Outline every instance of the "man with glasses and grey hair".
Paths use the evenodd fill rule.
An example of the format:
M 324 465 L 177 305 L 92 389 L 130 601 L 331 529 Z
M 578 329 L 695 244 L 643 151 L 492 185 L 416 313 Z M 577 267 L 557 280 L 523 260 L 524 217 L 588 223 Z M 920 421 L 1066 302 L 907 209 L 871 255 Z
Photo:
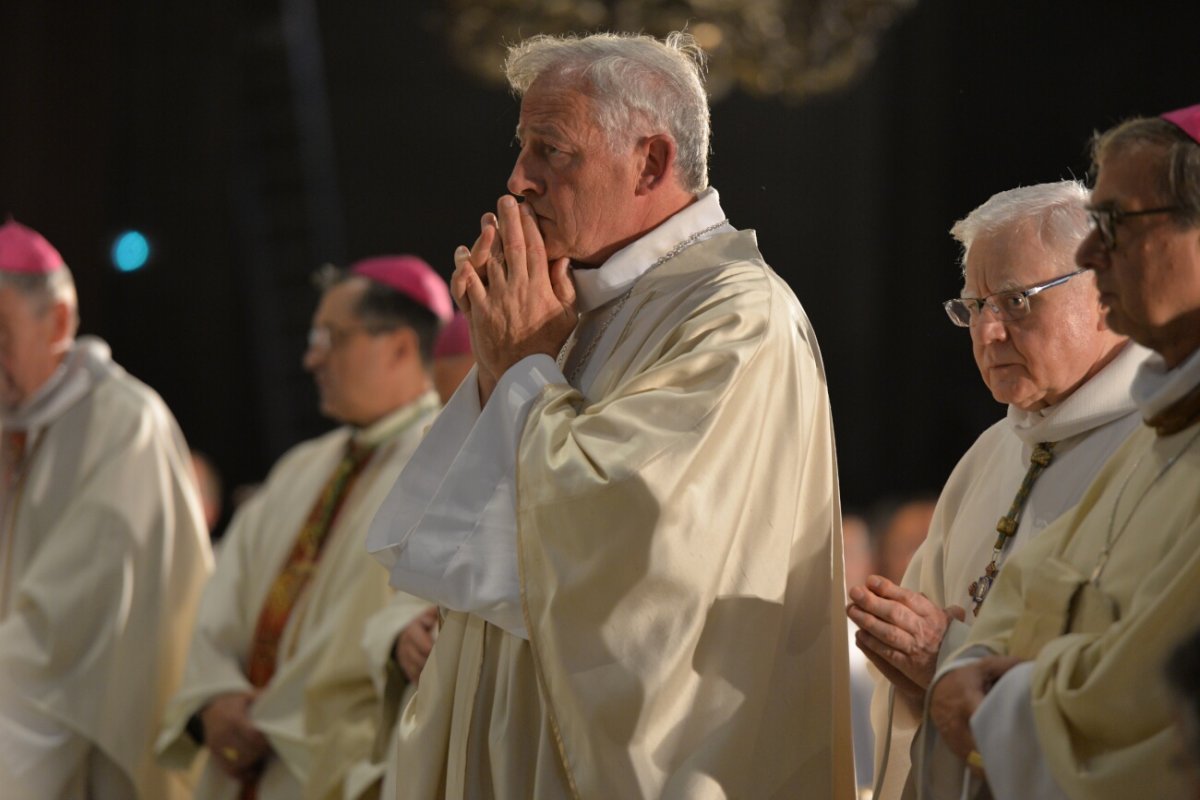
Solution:
M 850 798 L 853 788 L 839 509 L 831 420 L 821 360 L 812 328 L 794 295 L 761 258 L 753 232 L 734 229 L 707 179 L 709 116 L 700 54 L 690 36 L 533 37 L 510 49 L 506 72 L 521 101 L 517 161 L 495 215 L 487 215 L 474 249 L 460 247 L 451 290 L 468 319 L 478 362 L 420 447 L 371 527 L 371 547 L 391 569 L 395 586 L 439 602 L 445 614 L 415 696 L 405 709 L 398 751 L 406 798 Z
M 968 331 L 979 372 L 996 400 L 1009 405 L 1006 416 L 983 433 L 960 460 L 940 495 L 927 539 L 914 556 L 900 587 L 881 576 L 870 576 L 865 585 L 851 589 L 850 618 L 859 625 L 858 644 L 880 671 L 872 712 L 880 771 L 877 797 L 899 798 L 910 771 L 909 748 L 921 718 L 926 692 L 940 659 L 960 647 L 1007 558 L 1075 504 L 1102 464 L 1139 423 L 1129 386 L 1147 351 L 1109 329 L 1092 274 L 1075 267 L 1074 253 L 1089 231 L 1086 188 L 1072 180 L 1013 189 L 996 195 L 954 225 L 950 233 L 961 244 L 964 284 L 961 296 L 944 303 L 950 321 Z

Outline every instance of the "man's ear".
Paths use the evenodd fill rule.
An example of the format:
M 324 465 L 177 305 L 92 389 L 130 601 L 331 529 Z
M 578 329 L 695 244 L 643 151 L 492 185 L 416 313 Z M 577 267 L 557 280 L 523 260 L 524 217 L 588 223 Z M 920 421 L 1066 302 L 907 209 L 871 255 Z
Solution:
M 391 332 L 390 337 L 392 357 L 398 361 L 410 357 L 420 360 L 420 348 L 419 337 L 413 328 L 406 326 L 402 326 Z
M 640 139 L 638 147 L 643 159 L 642 170 L 637 182 L 637 194 L 644 194 L 657 188 L 667 179 L 673 175 L 676 151 L 676 144 L 670 136 L 664 133 L 659 133 Z
M 50 317 L 50 329 L 52 350 L 57 353 L 64 352 L 69 349 L 74 338 L 75 321 L 73 308 L 67 303 L 62 301 L 55 301 L 47 312 Z

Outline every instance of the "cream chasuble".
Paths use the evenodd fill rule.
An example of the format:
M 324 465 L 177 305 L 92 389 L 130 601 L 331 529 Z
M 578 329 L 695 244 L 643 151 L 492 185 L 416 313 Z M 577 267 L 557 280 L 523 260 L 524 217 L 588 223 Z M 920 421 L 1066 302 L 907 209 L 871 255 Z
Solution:
M 1075 504 L 1108 458 L 1142 421 L 1129 390 L 1138 368 L 1151 352 L 1131 341 L 1110 363 L 1059 404 L 1037 412 L 1025 412 L 1010 405 L 1006 417 L 985 431 L 960 460 L 940 494 L 926 540 L 915 553 L 901 585 L 924 594 L 939 607 L 958 605 L 967 611 L 965 623 L 954 621 L 942 643 L 941 658 L 960 648 L 975 618 L 968 586 L 983 574 L 997 536 L 996 523 L 1007 511 L 1028 468 L 1032 450 L 1039 442 L 1055 442 L 1054 459 L 1033 485 L 1014 536 L 1004 554 L 1005 560 Z M 872 725 L 876 732 L 876 766 L 884 768 L 876 783 L 879 800 L 901 798 L 911 768 L 910 748 L 924 709 L 893 690 L 890 683 L 872 668 L 876 686 L 872 704 Z
M 1040 746 L 1040 757 L 1060 791 L 1069 797 L 1105 800 L 1138 797 L 1183 797 L 1186 775 L 1170 765 L 1175 746 L 1172 712 L 1160 671 L 1172 647 L 1195 628 L 1200 599 L 1200 422 L 1175 433 L 1159 437 L 1149 426 L 1137 429 L 1102 469 L 1077 506 L 1015 556 L 1003 570 L 969 636 L 964 653 L 996 652 L 1031 660 L 1029 669 L 1016 669 L 1002 678 L 971 722 L 978 740 L 987 740 L 991 719 L 1022 719 L 1020 714 L 1000 714 L 992 693 L 1012 704 L 1031 704 L 1033 731 L 1012 730 L 1006 738 Z M 1007 786 L 1002 774 L 1011 771 L 998 751 L 983 750 L 985 767 Z M 1140 368 L 1133 394 L 1162 363 L 1155 355 Z M 1200 351 L 1179 370 L 1194 383 L 1200 382 Z M 1154 401 L 1138 401 L 1144 415 Z M 953 655 L 946 669 L 954 669 L 958 657 Z M 937 741 L 931 741 L 924 753 L 937 749 Z
M 620 313 L 605 323 L 611 306 L 584 306 L 580 348 L 589 348 L 588 331 L 601 335 L 575 389 L 547 356 L 534 357 L 509 369 L 476 423 L 470 409 L 474 378 L 467 380 L 410 464 L 372 527 L 370 543 L 403 589 L 430 594 L 449 608 L 435 648 L 400 724 L 400 798 L 850 798 L 854 792 L 836 469 L 831 421 L 820 355 L 807 318 L 788 287 L 764 264 L 751 232 L 717 232 L 638 278 Z M 487 456 L 470 448 L 491 409 L 519 404 L 510 462 L 482 467 L 494 484 L 461 483 Z M 711 191 L 650 235 L 661 239 L 642 259 L 641 270 L 687 236 L 713 226 L 723 217 Z M 506 502 L 511 506 L 512 542 L 481 540 Z M 473 571 L 466 566 L 472 550 L 497 554 Z M 508 554 L 518 570 L 515 594 L 506 594 Z M 599 270 L 629 268 L 619 253 Z M 502 500 L 504 480 L 513 480 L 511 500 Z M 461 451 L 443 444 L 466 439 Z
M 313 574 L 289 616 L 280 643 L 276 671 L 251 708 L 251 717 L 274 749 L 258 786 L 258 799 L 341 798 L 348 773 L 356 763 L 369 759 L 377 732 L 380 699 L 376 689 L 383 668 L 360 645 L 366 620 L 390 602 L 387 574 L 362 551 L 363 536 L 374 513 L 438 409 L 433 392 L 354 435 L 364 444 L 383 441 L 352 487 L 330 531 Z M 158 742 L 161 762 L 177 769 L 188 769 L 201 750 L 184 729 L 189 717 L 218 694 L 251 690 L 244 666 L 265 596 L 331 473 L 344 455 L 352 430 L 344 427 L 294 447 L 277 462 L 260 491 L 235 516 L 221 548 L 216 570 L 205 590 L 181 688 L 171 702 Z M 237 798 L 240 786 L 213 764 L 205 763 L 195 797 L 222 800 Z
M 165 800 L 189 796 L 183 777 L 163 770 L 152 759 L 154 734 L 169 697 L 179 685 L 186 648 L 202 587 L 213 563 L 185 442 L 175 421 L 158 395 L 113 363 L 107 344 L 88 336 L 76 341 L 62 368 L 23 411 L 4 419 L 4 436 L 14 429 L 27 430 L 23 477 L 0 497 L 5 513 L 0 539 L 0 795 L 21 800 Z

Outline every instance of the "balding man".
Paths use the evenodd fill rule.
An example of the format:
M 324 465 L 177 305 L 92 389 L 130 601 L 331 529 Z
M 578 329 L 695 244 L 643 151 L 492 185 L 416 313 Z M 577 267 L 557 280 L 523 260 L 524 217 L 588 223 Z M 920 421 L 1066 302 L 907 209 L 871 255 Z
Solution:
M 926 691 L 940 659 L 960 647 L 1006 560 L 1075 503 L 1107 458 L 1139 423 L 1129 390 L 1136 369 L 1149 353 L 1109 328 L 1092 274 L 1075 267 L 1074 253 L 1089 231 L 1086 188 L 1073 181 L 1018 188 L 997 194 L 955 225 L 950 233 L 962 244 L 964 284 L 961 296 L 944 304 L 952 322 L 968 330 L 980 374 L 996 400 L 1008 404 L 1007 416 L 983 433 L 958 463 L 940 495 L 927 538 L 912 560 L 900 587 L 879 575 L 851 591 L 850 617 L 861 626 L 857 641 L 881 672 L 872 709 L 879 761 L 885 762 L 878 784 L 882 800 L 899 797 L 909 773 L 910 742 L 921 718 Z

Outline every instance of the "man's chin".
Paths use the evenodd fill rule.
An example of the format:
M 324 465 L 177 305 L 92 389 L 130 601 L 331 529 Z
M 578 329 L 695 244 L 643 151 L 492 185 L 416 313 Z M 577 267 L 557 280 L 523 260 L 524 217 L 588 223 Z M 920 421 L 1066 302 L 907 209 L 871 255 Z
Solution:
M 338 414 L 338 409 L 336 404 L 328 400 L 323 396 L 319 399 L 318 408 L 320 414 L 325 417 L 336 421 L 340 421 Z

